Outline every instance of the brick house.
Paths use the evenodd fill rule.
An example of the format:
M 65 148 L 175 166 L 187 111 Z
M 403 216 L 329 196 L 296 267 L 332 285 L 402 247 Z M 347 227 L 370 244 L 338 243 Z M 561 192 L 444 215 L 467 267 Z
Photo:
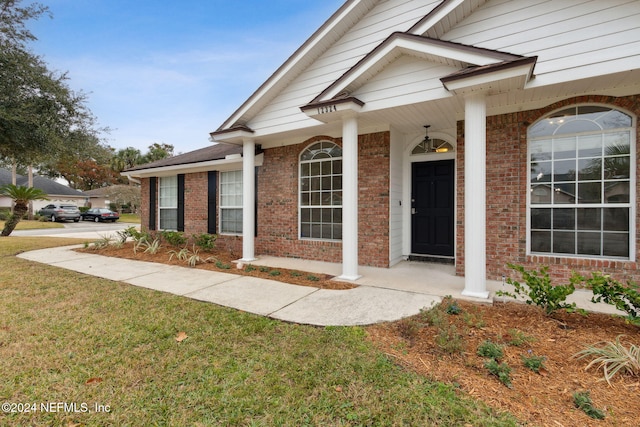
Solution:
M 210 136 L 219 144 L 124 172 L 142 183 L 144 227 L 182 230 L 188 233 L 218 233 L 220 244 L 237 250 L 247 262 L 262 254 L 342 263 L 343 279 L 357 280 L 359 265 L 389 267 L 410 257 L 454 263 L 458 275 L 465 277 L 465 296 L 487 297 L 486 280 L 501 279 L 509 262 L 530 266 L 549 265 L 552 276 L 565 279 L 573 269 L 582 272 L 601 270 L 624 279 L 640 280 L 637 261 L 637 118 L 640 113 L 640 2 L 571 0 L 537 1 L 466 0 L 348 0 L 248 99 Z

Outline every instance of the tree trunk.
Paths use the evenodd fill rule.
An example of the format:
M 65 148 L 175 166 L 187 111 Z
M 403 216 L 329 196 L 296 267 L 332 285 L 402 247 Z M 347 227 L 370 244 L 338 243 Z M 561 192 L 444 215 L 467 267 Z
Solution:
M 14 208 L 14 212 L 10 215 L 8 219 L 6 220 L 4 228 L 0 234 L 0 236 L 9 236 L 26 213 L 28 209 L 26 204 L 22 203 L 16 203 Z
M 28 184 L 29 188 L 33 188 L 33 169 L 32 165 L 28 165 Z M 29 220 L 33 220 L 33 202 L 31 199 L 28 203 L 28 218 Z

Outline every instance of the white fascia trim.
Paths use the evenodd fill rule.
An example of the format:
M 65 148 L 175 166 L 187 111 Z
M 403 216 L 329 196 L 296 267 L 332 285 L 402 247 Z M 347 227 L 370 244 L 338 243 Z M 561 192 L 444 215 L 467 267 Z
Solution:
M 242 169 L 243 157 L 237 157 L 233 158 L 203 162 L 154 168 L 128 172 L 123 172 L 120 174 L 130 179 L 137 179 L 156 176 L 158 177 L 165 176 L 170 176 L 182 173 L 193 173 L 216 170 L 217 171 L 230 171 Z M 255 157 L 255 166 L 262 166 L 264 157 L 263 152 Z
M 456 8 L 463 4 L 465 0 L 459 0 L 455 1 L 450 1 L 428 19 L 419 26 L 412 29 L 411 33 L 418 35 L 423 35 L 430 29 L 445 18 L 455 11 Z
M 495 89 L 492 85 L 496 82 L 511 79 L 521 79 L 521 89 L 524 88 L 531 75 L 533 66 L 529 64 L 525 64 L 517 67 L 514 67 L 465 78 L 456 79 L 455 81 L 444 83 L 446 89 L 456 94 L 464 94 L 469 92 Z
M 371 69 L 375 69 L 376 65 L 380 63 L 389 62 L 402 54 L 410 54 L 428 55 L 433 57 L 447 59 L 445 60 L 437 61 L 445 65 L 452 60 L 464 64 L 469 64 L 480 66 L 495 64 L 503 61 L 503 59 L 499 59 L 489 55 L 478 52 L 473 52 L 468 49 L 458 49 L 454 46 L 445 46 L 433 44 L 428 41 L 412 40 L 405 38 L 397 37 L 373 55 L 358 65 L 357 70 L 347 77 L 337 86 L 330 91 L 326 93 L 320 101 L 330 99 L 336 96 L 352 84 L 366 72 Z
M 242 146 L 245 139 L 254 137 L 254 133 L 246 129 L 239 129 L 233 131 L 227 132 L 217 135 L 211 135 L 211 140 L 212 142 L 229 144 L 233 145 Z
M 263 97 L 277 85 L 283 77 L 296 67 L 301 60 L 307 55 L 341 22 L 364 0 L 353 1 L 349 4 L 345 4 L 346 8 L 338 15 L 332 18 L 332 22 L 302 45 L 300 49 L 281 66 L 247 101 L 248 102 L 222 124 L 221 129 L 227 128 L 237 121 Z

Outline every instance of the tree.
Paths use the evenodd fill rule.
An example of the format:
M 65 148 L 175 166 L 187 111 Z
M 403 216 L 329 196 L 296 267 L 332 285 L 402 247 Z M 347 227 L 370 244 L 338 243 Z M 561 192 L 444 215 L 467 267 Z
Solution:
M 131 147 L 126 147 L 128 148 L 118 150 L 112 159 L 111 163 L 112 167 L 115 172 L 119 173 L 126 169 L 128 169 L 140 164 L 144 163 L 144 159 L 141 153 L 138 149 Z
M 29 202 L 36 200 L 47 200 L 45 192 L 39 189 L 31 187 L 19 186 L 8 184 L 0 188 L 0 194 L 5 195 L 13 199 L 15 204 L 13 212 L 6 221 L 0 236 L 9 236 L 23 217 L 27 213 Z
M 28 20 L 36 19 L 49 11 L 46 7 L 36 3 L 26 7 L 20 7 L 21 0 L 0 0 L 0 158 L 25 166 L 47 161 L 63 151 L 74 135 L 95 135 L 99 132 L 94 129 L 95 119 L 85 104 L 86 96 L 82 93 L 76 93 L 68 87 L 66 74 L 59 74 L 49 71 L 45 62 L 27 49 L 27 42 L 37 39 L 24 25 Z
M 152 162 L 174 156 L 174 146 L 170 144 L 162 143 L 154 143 L 148 147 L 148 152 L 144 155 L 142 160 L 142 164 Z
M 97 137 L 77 134 L 72 134 L 63 150 L 57 154 L 56 158 L 37 166 L 40 174 L 52 178 L 63 177 L 71 187 L 83 191 L 110 185 L 118 181 L 120 177 L 111 169 L 111 160 L 114 154 L 114 150 L 100 142 Z

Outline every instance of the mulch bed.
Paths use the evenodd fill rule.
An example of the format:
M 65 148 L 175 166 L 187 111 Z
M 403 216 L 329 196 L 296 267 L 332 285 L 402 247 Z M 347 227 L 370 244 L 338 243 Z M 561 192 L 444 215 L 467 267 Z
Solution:
M 406 367 L 436 380 L 459 385 L 460 389 L 499 411 L 508 411 L 530 426 L 640 426 L 640 378 L 616 376 L 611 382 L 601 381 L 602 373 L 594 368 L 584 371 L 590 359 L 578 360 L 572 356 L 588 346 L 604 341 L 614 341 L 618 335 L 625 335 L 622 342 L 640 345 L 640 328 L 626 323 L 624 319 L 608 315 L 591 313 L 587 315 L 558 313 L 551 317 L 545 316 L 538 307 L 512 302 L 486 305 L 455 301 L 462 310 L 458 315 L 445 314 L 446 319 L 461 336 L 464 349 L 461 354 L 448 354 L 439 348 L 436 342 L 438 327 L 423 325 L 424 315 L 392 323 L 375 325 L 368 328 L 369 337 L 381 350 Z M 484 367 L 485 359 L 477 354 L 478 346 L 486 340 L 504 345 L 504 360 L 511 368 L 512 388 L 505 386 Z M 607 412 L 605 420 L 594 420 L 573 405 L 573 393 L 577 391 L 589 391 L 594 406 Z M 545 356 L 544 369 L 537 373 L 523 365 L 522 355 Z M 514 330 L 520 331 L 519 336 L 528 338 L 521 346 L 509 345 Z
M 211 252 L 200 251 L 201 258 L 213 257 L 216 261 L 196 264 L 195 268 L 269 279 L 297 285 L 314 287 L 322 289 L 343 290 L 355 288 L 356 285 L 344 282 L 333 280 L 331 275 L 305 272 L 297 270 L 282 268 L 271 268 L 248 264 L 241 264 L 239 269 L 236 261 L 242 256 L 229 252 L 215 250 Z M 103 248 L 97 249 L 93 246 L 79 249 L 77 251 L 99 254 L 99 255 L 181 266 L 187 266 L 186 261 L 177 259 L 175 255 L 170 259 L 170 251 L 179 249 L 164 247 L 154 254 L 141 251 L 134 252 L 134 242 L 126 242 L 121 248 L 113 245 Z M 221 265 L 228 268 L 220 268 Z

